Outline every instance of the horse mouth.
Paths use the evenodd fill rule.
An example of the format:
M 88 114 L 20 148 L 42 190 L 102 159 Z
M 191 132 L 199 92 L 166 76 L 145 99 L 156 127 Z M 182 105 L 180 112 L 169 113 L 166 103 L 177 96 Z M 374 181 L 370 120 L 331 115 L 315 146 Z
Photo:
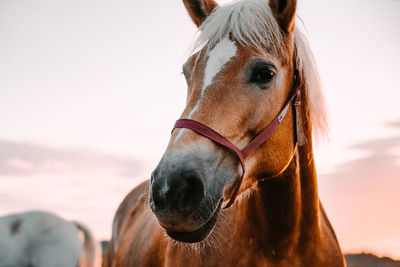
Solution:
M 215 225 L 217 221 L 217 218 L 219 214 L 221 209 L 222 201 L 220 201 L 217 207 L 214 212 L 211 216 L 201 227 L 194 231 L 190 232 L 180 232 L 166 231 L 167 234 L 172 238 L 178 241 L 188 243 L 194 243 L 199 242 L 203 240 L 208 237 Z

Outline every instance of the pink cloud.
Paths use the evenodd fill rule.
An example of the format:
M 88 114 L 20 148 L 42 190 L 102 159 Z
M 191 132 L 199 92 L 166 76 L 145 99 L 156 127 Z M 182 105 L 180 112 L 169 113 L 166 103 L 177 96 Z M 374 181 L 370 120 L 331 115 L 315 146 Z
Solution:
M 32 171 L 34 166 L 33 166 L 32 162 L 18 158 L 11 158 L 3 161 L 5 162 L 3 163 L 6 168 L 13 169 L 17 169 L 29 171 Z
M 95 151 L 80 149 L 62 149 L 52 148 L 37 144 L 16 142 L 0 141 L 0 175 L 34 175 L 50 173 L 69 174 L 93 174 L 97 173 L 104 174 L 114 174 L 130 176 L 136 175 L 142 171 L 142 162 L 136 160 L 103 153 Z

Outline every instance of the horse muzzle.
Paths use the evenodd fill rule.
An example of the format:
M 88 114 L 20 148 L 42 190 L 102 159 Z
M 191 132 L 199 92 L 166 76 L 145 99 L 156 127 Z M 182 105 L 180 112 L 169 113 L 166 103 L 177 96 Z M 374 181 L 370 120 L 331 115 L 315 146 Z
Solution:
M 198 242 L 206 238 L 212 230 L 217 220 L 218 215 L 220 211 L 223 198 L 223 193 L 227 179 L 233 176 L 227 171 L 225 171 L 233 168 L 224 168 L 225 161 L 221 163 L 215 160 L 215 156 L 209 153 L 192 153 L 199 150 L 189 150 L 187 151 L 176 151 L 166 152 L 159 164 L 152 174 L 149 200 L 150 206 L 157 218 L 161 226 L 165 229 L 167 234 L 174 239 L 183 242 Z M 207 154 L 211 157 L 207 159 Z

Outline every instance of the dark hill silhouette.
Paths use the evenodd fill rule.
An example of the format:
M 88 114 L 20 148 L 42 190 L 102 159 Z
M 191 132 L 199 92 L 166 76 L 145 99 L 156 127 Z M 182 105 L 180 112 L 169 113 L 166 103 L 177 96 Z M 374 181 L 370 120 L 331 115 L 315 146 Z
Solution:
M 346 254 L 345 257 L 348 267 L 400 267 L 400 261 L 396 261 L 387 257 L 383 257 L 381 258 L 376 256 L 372 254 L 363 253 L 361 254 Z

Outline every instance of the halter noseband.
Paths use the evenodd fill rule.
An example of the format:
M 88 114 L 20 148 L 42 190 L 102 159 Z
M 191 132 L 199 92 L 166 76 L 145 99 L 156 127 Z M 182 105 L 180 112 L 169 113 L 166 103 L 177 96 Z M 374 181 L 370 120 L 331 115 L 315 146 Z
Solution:
M 246 147 L 241 150 L 217 132 L 209 127 L 197 121 L 189 119 L 180 119 L 176 121 L 173 130 L 177 128 L 185 128 L 190 129 L 222 146 L 227 148 L 235 153 L 240 161 L 243 172 L 239 180 L 229 201 L 224 208 L 225 209 L 231 206 L 234 202 L 243 179 L 245 171 L 245 160 L 248 156 L 265 142 L 275 131 L 281 123 L 286 115 L 291 104 L 295 105 L 296 118 L 297 142 L 301 145 L 305 144 L 306 140 L 302 132 L 301 121 L 299 107 L 300 102 L 298 101 L 300 94 L 300 83 L 296 80 L 295 90 L 282 109 L 267 127 L 258 134 Z

